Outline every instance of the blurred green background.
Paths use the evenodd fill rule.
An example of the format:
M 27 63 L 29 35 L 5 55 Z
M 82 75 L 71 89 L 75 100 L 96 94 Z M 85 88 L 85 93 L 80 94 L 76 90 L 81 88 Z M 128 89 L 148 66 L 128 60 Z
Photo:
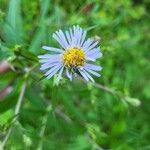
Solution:
M 150 0 L 75 0 L 77 1 L 66 0 L 0 0 L 0 98 L 0 149 L 17 150 L 78 150 L 150 150 L 150 48 L 150 19 L 149 15 L 150 5 Z M 100 78 L 96 78 L 96 84 L 86 83 L 78 79 L 74 79 L 72 83 L 64 78 L 58 87 L 53 86 L 53 79 L 49 80 L 42 78 L 43 74 L 39 69 L 39 64 L 37 60 L 37 55 L 45 53 L 41 48 L 42 45 L 47 45 L 58 46 L 52 38 L 51 34 L 59 29 L 65 30 L 69 27 L 77 24 L 84 28 L 89 30 L 88 35 L 100 37 L 100 47 L 104 56 L 96 62 L 103 67 Z M 18 103 L 22 101 L 21 105 Z

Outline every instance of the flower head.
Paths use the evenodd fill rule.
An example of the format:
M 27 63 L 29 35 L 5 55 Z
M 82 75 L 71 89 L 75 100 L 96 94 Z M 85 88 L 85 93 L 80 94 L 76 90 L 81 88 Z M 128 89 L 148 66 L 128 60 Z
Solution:
M 43 49 L 47 50 L 54 53 L 46 54 L 38 56 L 39 60 L 41 64 L 41 70 L 46 70 L 45 76 L 49 79 L 53 76 L 58 73 L 58 75 L 56 81 L 58 83 L 62 77 L 63 72 L 65 72 L 66 76 L 71 80 L 72 80 L 74 74 L 80 74 L 86 81 L 90 81 L 94 82 L 94 80 L 91 75 L 91 74 L 99 77 L 101 75 L 97 72 L 103 68 L 99 66 L 94 64 L 97 58 L 101 57 L 103 55 L 102 54 L 98 45 L 99 42 L 91 38 L 86 39 L 86 31 L 81 28 L 82 27 L 76 26 L 74 26 L 68 30 L 64 33 L 63 34 L 62 30 L 57 31 L 53 34 L 53 38 L 60 44 L 60 48 L 56 48 L 47 46 L 43 46 Z

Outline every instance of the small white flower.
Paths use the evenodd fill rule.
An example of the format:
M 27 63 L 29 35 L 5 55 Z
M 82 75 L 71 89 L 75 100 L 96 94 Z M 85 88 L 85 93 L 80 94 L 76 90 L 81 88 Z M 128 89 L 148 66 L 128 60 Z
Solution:
M 90 38 L 86 39 L 86 31 L 81 28 L 78 26 L 74 26 L 68 30 L 64 33 L 63 34 L 62 30 L 57 31 L 53 34 L 53 38 L 60 44 L 60 48 L 56 48 L 47 46 L 43 46 L 43 49 L 47 50 L 55 53 L 46 54 L 38 56 L 38 58 L 40 58 L 39 62 L 41 63 L 41 70 L 48 70 L 45 74 L 48 80 L 49 79 L 53 76 L 58 73 L 58 75 L 56 79 L 56 83 L 58 83 L 62 77 L 63 72 L 65 72 L 67 76 L 71 81 L 72 79 L 74 74 L 80 74 L 86 81 L 90 81 L 94 82 L 94 80 L 91 76 L 91 74 L 96 76 L 98 77 L 101 75 L 97 72 L 103 68 L 101 67 L 93 64 L 96 60 L 96 59 L 101 57 L 103 55 L 102 54 L 98 45 L 99 42 L 94 40 Z

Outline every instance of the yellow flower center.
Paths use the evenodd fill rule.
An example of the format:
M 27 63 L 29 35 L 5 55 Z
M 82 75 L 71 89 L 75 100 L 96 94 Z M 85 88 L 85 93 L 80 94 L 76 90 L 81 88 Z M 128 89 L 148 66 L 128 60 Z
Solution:
M 70 67 L 74 67 L 83 66 L 85 62 L 85 55 L 83 50 L 79 48 L 75 47 L 71 48 L 69 48 L 64 52 L 63 57 L 63 62 L 65 66 Z

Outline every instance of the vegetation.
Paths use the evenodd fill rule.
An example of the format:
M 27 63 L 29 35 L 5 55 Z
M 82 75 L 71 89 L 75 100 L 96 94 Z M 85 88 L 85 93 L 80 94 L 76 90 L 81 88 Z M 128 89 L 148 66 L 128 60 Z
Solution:
M 104 0 L 85 0 L 67 1 L 59 0 L 1 0 L 0 19 L 0 86 L 0 149 L 15 150 L 26 150 L 30 149 L 45 150 L 100 150 L 104 149 L 121 150 L 150 150 L 150 61 L 150 54 L 149 50 L 150 46 L 150 36 L 149 31 L 150 21 L 149 14 L 150 6 L 148 0 Z M 43 73 L 39 70 L 40 66 L 38 62 L 37 56 L 44 53 L 41 45 L 49 45 L 56 46 L 55 42 L 52 38 L 52 33 L 59 29 L 64 30 L 73 25 L 78 25 L 88 30 L 88 35 L 100 37 L 100 46 L 104 57 L 99 59 L 97 63 L 103 67 L 100 78 L 95 78 L 96 82 L 94 84 L 85 82 L 78 78 L 73 79 L 73 83 L 64 78 L 58 86 L 53 86 L 53 79 L 49 80 L 43 78 Z

